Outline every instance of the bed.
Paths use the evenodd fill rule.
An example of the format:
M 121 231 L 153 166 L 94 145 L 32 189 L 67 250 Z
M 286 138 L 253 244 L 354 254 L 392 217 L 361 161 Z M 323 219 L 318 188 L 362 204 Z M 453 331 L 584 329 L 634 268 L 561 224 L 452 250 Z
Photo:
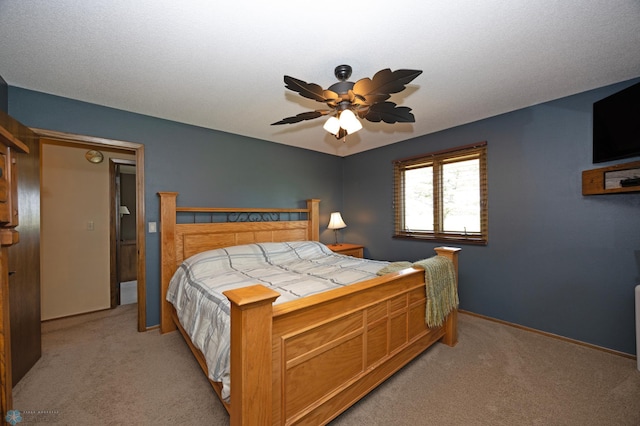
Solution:
M 425 290 L 425 271 L 416 267 L 405 268 L 327 291 L 296 299 L 276 302 L 282 294 L 264 285 L 258 284 L 223 291 L 230 307 L 230 400 L 224 397 L 224 384 L 218 381 L 209 380 L 229 413 L 231 425 L 253 425 L 326 424 L 436 342 L 440 341 L 450 346 L 457 344 L 457 312 L 454 308 L 439 327 L 428 327 L 425 322 L 425 308 L 428 303 Z M 319 199 L 308 200 L 306 208 L 282 209 L 248 209 L 177 207 L 177 192 L 160 192 L 161 282 L 161 332 L 180 331 L 204 372 L 209 377 L 207 358 L 192 340 L 186 328 L 180 323 L 176 309 L 167 299 L 171 281 L 187 259 L 206 251 L 256 244 L 284 243 L 319 241 Z M 458 248 L 441 247 L 435 249 L 437 255 L 450 261 L 457 274 Z M 198 215 L 221 215 L 241 220 L 201 223 Z M 194 216 L 188 223 L 177 219 L 183 214 Z M 322 244 L 315 244 L 323 251 Z

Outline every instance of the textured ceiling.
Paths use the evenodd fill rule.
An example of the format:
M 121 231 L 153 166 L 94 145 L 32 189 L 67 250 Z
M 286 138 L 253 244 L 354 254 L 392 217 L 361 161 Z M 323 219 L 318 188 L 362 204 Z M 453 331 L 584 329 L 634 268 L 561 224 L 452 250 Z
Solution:
M 125 0 L 0 0 L 0 74 L 10 85 L 153 116 L 341 156 L 348 155 L 640 76 L 640 0 L 548 0 L 350 1 L 301 2 L 297 1 Z M 335 83 L 334 68 L 342 63 L 353 66 L 351 81 L 372 76 L 381 68 L 423 70 L 422 74 L 390 100 L 411 108 L 417 122 L 397 124 L 363 122 L 365 129 L 341 141 L 323 131 L 324 117 L 292 125 L 270 126 L 274 121 L 325 106 L 284 89 L 284 74 L 325 87 Z

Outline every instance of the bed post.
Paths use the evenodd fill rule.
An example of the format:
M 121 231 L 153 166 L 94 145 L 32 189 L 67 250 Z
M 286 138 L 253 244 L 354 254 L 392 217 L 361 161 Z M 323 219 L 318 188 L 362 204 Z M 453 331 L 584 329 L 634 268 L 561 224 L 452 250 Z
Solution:
M 307 202 L 308 215 L 308 219 L 310 223 L 309 235 L 308 239 L 311 241 L 319 241 L 319 207 L 320 199 L 308 199 Z
M 256 285 L 222 292 L 231 301 L 231 366 L 231 401 L 230 422 L 231 426 L 247 426 L 272 424 L 272 393 L 273 389 L 272 380 L 272 329 L 273 303 L 280 294 L 261 285 Z
M 176 246 L 175 237 L 176 215 L 176 201 L 178 194 L 177 192 L 158 192 L 160 199 L 160 223 L 161 243 L 160 252 L 161 274 L 161 317 L 160 332 L 164 333 L 175 330 L 176 326 L 171 316 L 171 304 L 165 299 L 169 284 L 176 267 Z
M 455 346 L 457 343 L 457 317 L 458 311 L 455 309 L 450 312 L 446 319 L 444 324 L 445 334 L 440 341 L 449 346 Z M 453 262 L 455 271 L 456 281 L 456 288 L 458 285 L 458 257 L 460 248 L 450 247 L 438 247 L 434 249 L 438 255 L 448 258 Z

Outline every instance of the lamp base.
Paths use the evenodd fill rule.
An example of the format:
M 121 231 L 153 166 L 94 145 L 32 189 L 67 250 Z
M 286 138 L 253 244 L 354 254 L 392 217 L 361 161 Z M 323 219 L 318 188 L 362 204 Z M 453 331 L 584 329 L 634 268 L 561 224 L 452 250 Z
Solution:
M 335 238 L 335 242 L 334 245 L 341 245 L 338 242 L 338 231 L 336 228 L 334 231 Z

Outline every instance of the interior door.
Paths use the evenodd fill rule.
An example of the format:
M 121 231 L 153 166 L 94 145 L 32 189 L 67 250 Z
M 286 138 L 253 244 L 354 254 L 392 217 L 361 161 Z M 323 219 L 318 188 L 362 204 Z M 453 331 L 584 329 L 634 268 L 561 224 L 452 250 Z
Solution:
M 10 324 L 12 373 L 12 385 L 16 384 L 41 357 L 41 322 L 40 299 L 40 157 L 39 140 L 31 131 L 21 135 L 20 139 L 29 147 L 30 154 L 17 154 L 17 167 L 19 223 L 16 229 L 19 233 L 19 242 L 8 248 Z

